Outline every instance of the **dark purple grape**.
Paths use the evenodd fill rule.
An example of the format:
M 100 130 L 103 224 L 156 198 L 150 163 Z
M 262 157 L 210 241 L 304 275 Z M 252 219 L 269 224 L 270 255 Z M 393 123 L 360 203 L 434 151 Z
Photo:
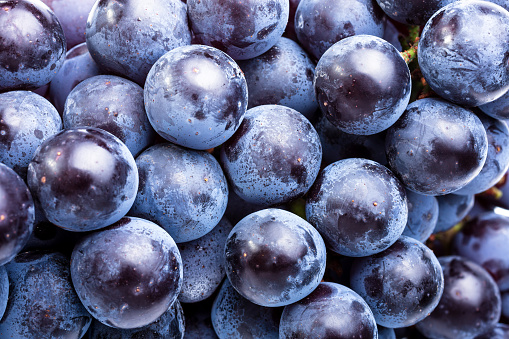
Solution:
M 266 209 L 251 214 L 240 221 L 229 234 L 225 247 L 226 267 L 227 276 L 235 289 L 248 300 L 261 306 L 272 307 L 288 305 L 305 297 L 315 289 L 324 275 L 326 260 L 326 249 L 321 237 L 314 227 L 303 219 L 292 213 L 279 209 Z
M 509 40 L 509 12 L 503 8 L 487 1 L 455 1 L 436 12 L 429 20 L 422 31 L 418 46 L 418 54 L 419 66 L 426 81 L 434 92 L 448 100 L 461 105 L 470 106 L 476 106 L 488 103 L 503 95 L 509 88 L 509 56 L 507 44 Z
M 501 311 L 501 304 L 500 293 L 494 281 L 483 268 L 471 261 L 457 256 L 440 257 L 439 262 L 442 267 L 444 278 L 444 290 L 443 295 L 438 305 L 430 315 L 416 325 L 418 330 L 428 338 L 452 339 L 465 338 L 471 338 L 488 331 L 499 322 Z
M 12 168 L 25 180 L 28 166 L 37 149 L 45 140 L 59 132 L 62 128 L 62 121 L 58 113 L 48 100 L 30 91 L 13 91 L 0 94 L 0 162 Z
M 475 262 L 480 265 L 490 273 L 497 283 L 501 291 L 509 290 L 509 218 L 492 212 L 487 212 L 480 215 L 468 222 L 455 237 L 453 242 L 454 252 Z
M 0 0 L 0 7 L 0 54 L 0 92 L 19 89 L 28 90 L 40 87 L 50 82 L 64 62 L 66 50 L 66 43 L 63 30 L 55 14 L 43 2 L 36 0 Z
M 20 253 L 16 258 L 5 266 L 9 277 L 9 287 L 10 293 L 6 311 L 0 322 L 0 334 L 2 338 L 28 339 L 73 338 L 82 338 L 90 325 L 92 318 L 81 303 L 73 288 L 69 269 L 70 263 L 68 258 L 62 254 L 58 253 L 32 251 Z
M 426 195 L 443 195 L 456 191 L 470 182 L 481 170 L 487 157 L 488 143 L 485 129 L 477 116 L 468 110 L 440 99 L 426 98 L 411 103 L 402 116 L 388 131 L 386 137 L 386 153 L 390 167 L 409 190 Z
M 409 25 L 424 25 L 434 13 L 444 6 L 458 0 L 377 0 L 377 2 L 385 13 L 388 16 L 392 19 L 401 23 Z
M 315 71 L 315 66 L 305 51 L 295 41 L 282 37 L 278 41 L 273 47 L 263 54 L 253 59 L 242 61 L 238 63 L 246 78 L 248 89 L 249 98 L 248 103 L 248 108 L 269 104 L 277 104 L 289 107 L 294 109 L 301 113 L 309 119 L 313 116 L 318 107 L 315 97 L 313 86 L 313 82 Z
M 439 303 L 444 287 L 444 278 L 439 262 L 431 250 L 419 241 L 402 235 L 393 245 L 383 252 L 364 258 L 356 258 L 353 263 L 350 280 L 351 288 L 358 293 L 369 304 L 378 324 L 386 327 L 395 328 L 411 326 L 420 321 L 430 313 Z
M 165 139 L 179 145 L 200 150 L 206 150 L 220 145 L 230 138 L 240 126 L 247 108 L 248 97 L 246 80 L 237 64 L 226 54 L 216 48 L 200 45 L 193 45 L 176 48 L 162 56 L 154 65 L 147 77 L 144 89 L 144 96 L 148 117 L 155 130 Z
M 146 115 L 143 96 L 143 88 L 131 81 L 114 75 L 97 75 L 84 80 L 77 85 L 69 94 L 65 103 L 63 115 L 64 128 L 68 129 L 87 126 L 99 128 L 111 133 L 121 140 L 135 157 L 143 150 L 152 144 L 156 135 Z
M 196 303 L 186 304 L 182 304 L 184 311 L 186 323 L 185 339 L 216 339 L 218 338 L 213 327 L 211 319 L 211 309 L 214 298 L 209 298 L 204 301 Z
M 479 108 L 481 110 L 486 114 L 494 118 L 499 119 L 505 119 L 503 120 L 509 119 L 509 90 L 504 95 L 493 101 L 483 105 L 480 105 Z
M 385 27 L 384 34 L 382 38 L 390 43 L 401 53 L 403 49 L 400 40 L 399 42 L 399 38 L 401 34 L 396 26 L 392 21 L 388 20 L 387 19 Z
M 464 195 L 449 194 L 437 197 L 438 205 L 438 219 L 433 233 L 443 232 L 452 228 L 464 218 L 468 215 L 469 211 L 473 208 L 475 200 L 473 195 Z
M 278 331 L 281 309 L 272 307 L 271 308 L 260 306 L 251 302 L 238 293 L 230 283 L 227 278 L 221 288 L 213 303 L 211 317 L 213 326 L 217 336 L 221 339 L 236 339 L 249 338 L 278 339 Z
M 92 58 L 85 43 L 82 43 L 67 52 L 63 65 L 59 71 L 51 81 L 49 89 L 49 95 L 51 101 L 55 106 L 61 115 L 64 110 L 65 101 L 71 90 L 75 87 L 82 81 L 93 76 L 99 75 L 100 71 L 98 66 Z
M 386 17 L 377 4 L 375 0 L 302 0 L 298 5 L 295 16 L 295 29 L 298 40 L 302 45 L 316 60 L 320 59 L 327 49 L 337 42 L 343 39 L 351 36 L 365 34 L 379 37 L 383 37 Z
M 35 209 L 31 194 L 25 182 L 14 171 L 4 164 L 0 163 L 0 265 L 4 265 L 15 257 L 23 248 L 27 243 L 32 233 L 35 217 Z
M 267 205 L 284 203 L 301 196 L 306 193 L 313 183 L 318 174 L 320 167 L 322 151 L 319 137 L 312 125 L 303 115 L 293 109 L 284 106 L 274 105 L 263 105 L 249 109 L 239 129 L 232 138 L 227 141 L 221 149 L 220 157 L 227 178 L 236 194 L 242 199 L 254 204 Z
M 145 326 L 133 329 L 118 329 L 107 326 L 96 320 L 93 321 L 88 334 L 89 339 L 184 339 L 185 323 L 184 312 L 178 300 L 175 301 L 168 310 L 155 321 Z M 192 322 L 190 325 L 195 326 Z
M 434 231 L 439 215 L 439 205 L 437 200 L 435 197 L 422 195 L 409 190 L 406 190 L 408 209 L 408 220 L 402 235 L 408 236 L 424 243 Z
M 386 41 L 378 37 L 365 35 L 358 35 L 343 39 L 332 46 L 324 53 L 317 64 L 314 84 L 317 101 L 322 111 L 329 121 L 345 133 L 365 135 L 375 134 L 385 130 L 395 123 L 404 111 L 410 99 L 411 82 L 409 69 L 405 61 L 396 48 Z
M 183 282 L 179 300 L 184 303 L 193 303 L 201 301 L 211 296 L 224 279 L 226 273 L 225 266 L 224 247 L 228 236 L 233 227 L 227 219 L 222 218 L 218 225 L 204 236 L 192 241 L 178 244 L 183 263 Z
M 87 18 L 96 0 L 41 0 L 52 9 L 59 20 L 62 26 L 63 31 L 65 35 L 68 50 L 79 44 L 84 43 L 86 39 L 86 26 Z
M 75 246 L 71 259 L 71 275 L 73 284 L 82 303 L 95 318 L 104 324 L 114 328 L 130 329 L 145 326 L 157 320 L 175 301 L 180 291 L 182 282 L 182 261 L 178 248 L 169 234 L 158 225 L 140 218 L 125 217 L 106 229 L 93 233 L 86 237 Z
M 212 46 L 221 50 L 236 60 L 244 60 L 256 57 L 264 53 L 274 45 L 282 35 L 288 21 L 289 13 L 289 0 L 256 0 L 234 1 L 210 0 L 188 0 L 189 19 L 196 43 Z
M 378 331 L 378 339 L 396 339 L 396 335 L 394 329 L 381 326 L 377 325 Z
M 76 128 L 62 131 L 46 140 L 38 149 L 28 169 L 28 184 L 33 195 L 38 201 L 48 220 L 58 226 L 71 231 L 91 231 L 110 225 L 124 216 L 130 209 L 135 199 L 138 186 L 138 171 L 133 157 L 129 150 L 118 138 L 103 130 L 95 128 Z
M 322 282 L 312 293 L 305 298 L 284 308 L 279 327 L 279 339 L 312 338 L 378 338 L 378 331 L 372 311 L 363 299 L 351 289 L 336 283 Z
M 509 325 L 502 323 L 498 323 L 497 325 L 487 332 L 481 335 L 475 337 L 474 339 L 505 339 L 509 338 Z
M 191 41 L 191 35 L 188 25 L 186 4 L 178 0 L 151 0 L 147 1 L 129 0 L 97 0 L 88 17 L 86 29 L 86 41 L 90 53 L 101 69 L 107 72 L 129 78 L 141 85 L 145 84 L 145 79 L 152 65 L 165 53 L 180 46 L 189 45 Z
M 219 164 L 213 156 L 207 152 L 191 150 L 169 143 L 154 145 L 145 151 L 135 160 L 139 170 L 140 182 L 137 196 L 130 214 L 150 220 L 158 224 L 168 231 L 175 241 L 179 243 L 194 240 L 203 236 L 213 229 L 220 221 L 226 208 L 228 196 L 228 188 L 224 174 Z
M 357 257 L 366 256 L 383 251 L 393 244 L 401 235 L 406 225 L 408 214 L 406 195 L 403 187 L 397 178 L 385 167 L 371 160 L 356 158 L 352 158 L 335 162 L 324 169 L 309 192 L 306 204 L 306 216 L 308 221 L 316 227 L 324 239 L 328 248 L 335 252 L 343 255 Z
M 459 190 L 453 193 L 457 194 L 467 195 L 480 193 L 485 191 L 496 184 L 503 176 L 509 168 L 509 129 L 505 121 L 498 120 L 481 113 L 477 114 L 486 130 L 488 141 L 488 151 L 485 163 L 480 173 L 470 182 L 465 186 Z

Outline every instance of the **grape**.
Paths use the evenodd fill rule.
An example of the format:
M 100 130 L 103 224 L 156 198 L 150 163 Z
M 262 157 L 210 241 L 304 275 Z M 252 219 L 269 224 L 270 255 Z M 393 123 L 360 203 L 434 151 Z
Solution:
M 373 161 L 365 159 L 352 158 L 336 162 L 328 166 L 322 171 L 308 194 L 306 204 L 306 216 L 309 222 L 316 227 L 326 242 L 328 248 L 340 254 L 354 257 L 366 256 L 383 251 L 396 241 L 402 233 L 407 222 L 408 210 L 405 192 L 402 185 L 387 168 Z
M 56 16 L 43 2 L 36 0 L 0 0 L 0 27 L 4 28 L 0 32 L 0 43 L 2 47 L 0 51 L 0 92 L 19 89 L 26 90 L 35 89 L 49 83 L 58 71 L 64 62 L 66 50 L 66 43 L 63 30 Z
M 143 85 L 146 77 L 153 64 L 165 53 L 177 47 L 191 44 L 191 33 L 188 26 L 187 7 L 182 1 L 176 0 L 125 0 L 121 1 L 109 0 L 97 0 L 90 12 L 87 22 L 86 33 L 86 42 L 91 55 L 102 70 L 111 74 L 120 75 Z
M 444 278 L 438 260 L 430 249 L 417 240 L 402 235 L 392 246 L 380 253 L 368 257 L 355 259 L 352 267 L 350 280 L 351 288 L 364 298 L 370 307 L 378 324 L 386 327 L 395 328 L 410 326 L 420 321 L 430 313 L 439 303 L 444 287 Z
M 189 19 L 196 43 L 212 46 L 221 50 L 236 60 L 244 60 L 256 57 L 264 53 L 274 45 L 282 35 L 288 21 L 289 13 L 289 0 L 273 0 L 269 1 L 263 0 L 227 1 L 215 0 L 188 0 Z
M 0 94 L 0 162 L 12 168 L 25 180 L 29 164 L 37 149 L 45 140 L 59 132 L 62 128 L 62 121 L 58 113 L 48 100 L 30 91 L 11 91 Z
M 378 332 L 374 316 L 366 302 L 354 291 L 344 286 L 335 283 L 323 282 L 309 295 L 303 299 L 284 308 L 280 323 L 279 334 L 279 339 L 302 338 L 378 338 Z
M 418 330 L 423 333 L 426 337 L 446 339 L 471 338 L 486 332 L 496 324 L 500 318 L 501 308 L 500 294 L 495 282 L 483 268 L 471 261 L 457 256 L 449 256 L 438 259 L 444 274 L 444 290 L 443 295 L 438 305 L 430 315 L 416 325 Z
M 418 55 L 419 65 L 423 75 L 430 87 L 443 98 L 458 104 L 468 106 L 476 106 L 488 103 L 503 95 L 509 88 L 509 70 L 507 42 L 509 38 L 509 12 L 503 8 L 490 2 L 474 0 L 475 1 L 455 1 L 436 12 L 425 25 L 418 44 Z
M 4 265 L 15 257 L 23 248 L 27 243 L 32 232 L 35 218 L 34 204 L 31 193 L 23 180 L 11 169 L 0 162 L 0 265 Z
M 449 230 L 462 220 L 469 212 L 474 207 L 474 195 L 463 195 L 449 194 L 443 196 L 437 197 L 439 208 L 438 219 L 433 233 L 443 232 Z
M 383 35 L 386 18 L 383 12 L 374 0 L 301 0 L 297 8 L 295 15 L 295 31 L 298 39 L 302 46 L 317 60 L 335 43 L 345 38 L 355 35 L 367 34 L 382 37 Z
M 507 245 L 509 241 L 509 218 L 490 212 L 482 214 L 468 222 L 455 237 L 453 241 L 454 252 L 480 265 L 490 273 L 497 283 L 500 290 L 504 291 L 509 290 L 509 249 Z
M 204 150 L 218 146 L 230 138 L 239 127 L 246 111 L 248 98 L 246 80 L 237 64 L 227 55 L 216 48 L 200 45 L 193 45 L 177 48 L 163 55 L 154 65 L 147 77 L 144 90 L 144 99 L 149 120 L 156 131 L 167 140 L 179 145 L 200 150 Z
M 382 327 L 383 326 L 377 326 L 378 328 L 378 339 L 396 339 L 396 335 L 394 329 Z
M 103 130 L 95 128 L 77 128 L 62 131 L 46 140 L 38 149 L 28 169 L 28 185 L 34 197 L 39 203 L 49 221 L 65 229 L 73 231 L 91 231 L 107 226 L 119 220 L 129 211 L 135 199 L 138 186 L 138 172 L 135 161 L 128 149 L 118 138 Z
M 423 242 L 425 242 L 433 232 L 437 223 L 439 216 L 439 205 L 436 197 L 422 195 L 409 190 L 406 190 L 408 209 L 408 218 L 406 226 L 402 234 Z
M 246 78 L 248 89 L 249 98 L 248 103 L 248 108 L 269 104 L 277 104 L 289 107 L 294 109 L 301 113 L 309 119 L 313 116 L 318 107 L 315 97 L 313 86 L 313 82 L 315 70 L 315 66 L 305 51 L 295 41 L 282 37 L 278 41 L 272 48 L 260 56 L 247 60 L 238 62 Z
M 33 251 L 21 253 L 5 266 L 9 279 L 10 287 L 9 298 L 6 311 L 0 322 L 0 333 L 3 338 L 29 339 L 72 338 L 82 338 L 90 325 L 92 318 L 81 303 L 72 286 L 69 268 L 70 264 L 68 258 L 59 253 Z
M 267 205 L 286 203 L 305 194 L 313 183 L 319 172 L 322 152 L 319 138 L 311 123 L 300 113 L 290 108 L 277 105 L 263 105 L 249 109 L 238 131 L 223 146 L 220 151 L 220 158 L 225 174 L 237 195 L 242 199 L 254 204 Z
M 0 266 L 0 319 L 2 318 L 5 313 L 8 302 L 9 294 L 9 280 L 7 272 L 5 266 Z
M 487 157 L 488 143 L 485 130 L 480 120 L 470 111 L 459 106 L 440 99 L 427 98 L 415 101 L 409 105 L 400 119 L 388 130 L 386 138 L 386 154 L 391 169 L 405 185 L 409 189 L 415 192 L 427 195 L 443 195 L 456 191 L 470 182 L 481 170 Z
M 222 286 L 213 303 L 211 316 L 214 329 L 220 339 L 241 339 L 243 338 L 278 339 L 278 333 L 279 321 L 281 310 L 277 308 L 268 308 L 254 304 L 240 295 L 233 287 L 227 278 Z
M 155 222 L 168 231 L 175 241 L 179 243 L 195 240 L 205 235 L 217 225 L 222 217 L 226 208 L 228 196 L 228 187 L 221 167 L 213 156 L 205 152 L 186 149 L 169 143 L 153 145 L 143 152 L 136 160 L 140 175 L 140 183 L 137 196 L 129 215 L 141 217 Z
M 394 20 L 404 24 L 413 25 L 424 25 L 434 13 L 443 7 L 457 0 L 395 0 L 391 1 L 387 0 L 376 0 L 385 14 Z
M 106 229 L 91 234 L 83 239 L 74 248 L 71 259 L 71 275 L 73 284 L 82 303 L 93 316 L 102 323 L 111 327 L 129 329 L 145 326 L 157 320 L 172 304 L 176 300 L 182 284 L 182 261 L 177 246 L 169 234 L 156 224 L 140 218 L 125 217 Z
M 358 35 L 341 40 L 330 47 L 322 56 L 317 64 L 314 85 L 318 103 L 323 113 L 333 124 L 344 132 L 352 134 L 370 135 L 381 132 L 395 123 L 404 111 L 409 101 L 411 87 L 410 72 L 403 58 L 393 45 L 382 39 L 374 36 L 364 35 Z
M 178 244 L 183 263 L 183 274 L 184 278 L 181 292 L 179 296 L 179 300 L 184 303 L 193 303 L 201 301 L 211 296 L 220 284 L 225 276 L 225 266 L 224 249 L 227 237 L 233 227 L 227 219 L 222 218 L 218 225 L 205 235 L 193 241 Z
M 486 114 L 496 119 L 505 119 L 503 120 L 509 119 L 509 90 L 506 93 L 497 99 L 486 104 L 480 105 L 479 108 L 481 110 Z
M 498 323 L 497 325 L 487 332 L 481 335 L 475 337 L 475 339 L 505 339 L 509 337 L 509 325 L 502 323 Z
M 155 134 L 145 112 L 143 97 L 143 88 L 131 81 L 114 75 L 97 75 L 84 80 L 77 85 L 69 94 L 65 103 L 63 115 L 63 124 L 66 129 L 81 127 L 94 127 L 102 129 L 114 135 L 124 143 L 135 157 L 154 142 Z
M 226 265 L 226 273 L 233 287 L 244 297 L 250 301 L 261 306 L 272 307 L 288 305 L 305 297 L 316 288 L 324 274 L 326 259 L 326 252 L 324 243 L 318 232 L 308 223 L 303 219 L 287 211 L 271 208 L 252 213 L 237 223 L 228 236 L 225 247 Z
M 188 304 L 183 304 L 186 324 L 185 339 L 216 339 L 218 338 L 213 327 L 211 319 L 211 309 L 214 298 L 209 298 L 204 301 Z
M 101 74 L 98 66 L 92 58 L 85 43 L 81 43 L 68 51 L 62 67 L 51 81 L 49 89 L 49 96 L 51 101 L 60 114 L 62 114 L 64 110 L 65 100 L 72 89 L 82 81 L 93 76 Z

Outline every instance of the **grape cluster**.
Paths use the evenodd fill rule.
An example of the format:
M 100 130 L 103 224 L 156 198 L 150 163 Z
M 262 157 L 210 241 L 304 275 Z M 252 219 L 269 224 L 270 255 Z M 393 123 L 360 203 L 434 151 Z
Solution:
M 509 127 L 509 0 L 145 0 L 0 0 L 0 339 L 269 338 L 473 339 L 509 337 Z

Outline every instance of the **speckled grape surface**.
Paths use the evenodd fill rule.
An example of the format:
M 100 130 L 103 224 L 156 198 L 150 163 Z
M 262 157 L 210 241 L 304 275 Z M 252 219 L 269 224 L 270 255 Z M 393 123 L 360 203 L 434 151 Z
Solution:
M 19 253 L 27 243 L 32 233 L 35 219 L 35 208 L 31 193 L 22 178 L 17 175 L 14 171 L 4 164 L 0 163 L 0 265 L 3 265 L 13 259 L 15 255 Z
M 438 305 L 430 315 L 416 325 L 417 329 L 427 337 L 443 339 L 472 338 L 487 331 L 498 323 L 501 312 L 501 297 L 495 282 L 483 268 L 471 261 L 458 256 L 447 256 L 439 259 L 444 274 L 444 288 L 443 295 Z
M 125 217 L 106 229 L 91 234 L 80 241 L 74 248 L 71 259 L 71 276 L 74 287 L 81 301 L 94 318 L 111 327 L 129 329 L 145 326 L 155 321 L 165 312 L 177 298 L 182 282 L 182 260 L 178 249 L 174 241 L 166 231 L 156 224 L 140 218 Z
M 228 196 L 228 188 L 224 174 L 219 164 L 212 155 L 206 152 L 187 149 L 170 143 L 166 143 L 153 146 L 144 151 L 136 160 L 140 177 L 140 183 L 137 196 L 132 209 L 130 215 L 142 217 L 157 223 L 170 233 L 177 243 L 196 240 L 211 231 L 219 222 L 223 215 L 226 208 Z
M 97 75 L 81 82 L 70 92 L 65 102 L 63 117 L 63 124 L 66 129 L 81 127 L 93 127 L 102 129 L 114 135 L 124 143 L 135 157 L 143 150 L 153 143 L 156 135 L 146 115 L 143 97 L 143 88 L 131 81 L 114 75 Z
M 456 191 L 470 182 L 481 170 L 486 160 L 488 149 L 488 142 L 485 129 L 478 117 L 469 110 L 441 99 L 429 98 L 415 101 L 409 105 L 399 120 L 387 131 L 386 140 L 386 153 L 390 168 L 410 190 L 427 195 L 443 195 Z
M 395 123 L 403 113 L 410 99 L 411 82 L 409 68 L 395 47 L 383 39 L 370 35 L 356 35 L 341 40 L 330 47 L 322 56 L 318 62 L 315 74 L 314 85 L 317 101 L 324 115 L 337 127 L 346 133 L 366 135 L 376 134 L 385 130 Z
M 28 185 L 34 197 L 39 203 L 49 221 L 65 229 L 73 231 L 90 231 L 110 225 L 124 216 L 130 209 L 135 199 L 138 186 L 138 172 L 134 158 L 128 149 L 118 138 L 103 130 L 95 128 L 77 128 L 62 131 L 48 139 L 39 147 L 28 168 Z
M 144 99 L 149 120 L 156 131 L 167 140 L 183 146 L 195 149 L 204 150 L 218 146 L 230 138 L 239 127 L 246 111 L 248 99 L 246 80 L 241 70 L 232 58 L 217 48 L 201 45 L 193 45 L 176 48 L 162 56 L 154 65 L 150 71 L 144 89 Z
M 142 85 L 152 65 L 165 53 L 180 46 L 189 45 L 191 41 L 191 33 L 188 26 L 187 11 L 186 4 L 178 0 L 146 0 L 142 2 L 135 0 L 101 0 L 96 2 L 91 10 L 87 21 L 86 34 L 87 45 L 91 55 L 97 63 L 104 71 L 126 77 Z
M 55 108 L 48 100 L 30 91 L 12 91 L 0 94 L 0 162 L 12 168 L 22 177 L 26 178 L 28 166 L 38 147 L 47 139 L 57 133 L 62 129 L 62 120 Z
M 196 43 L 204 44 L 218 48 L 236 60 L 244 60 L 256 57 L 264 53 L 274 45 L 283 34 L 289 17 L 289 0 L 248 0 L 239 2 L 233 1 L 209 0 L 187 0 L 190 24 L 194 34 Z
M 246 78 L 248 89 L 249 98 L 248 103 L 248 108 L 268 104 L 277 104 L 292 108 L 301 113 L 309 119 L 314 113 L 318 107 L 314 94 L 313 83 L 315 65 L 307 54 L 298 43 L 282 36 L 275 45 L 262 55 L 252 59 L 238 62 Z
M 226 175 L 235 193 L 241 198 L 249 202 L 264 205 L 269 205 L 287 202 L 306 193 L 313 183 L 318 174 L 321 162 L 322 150 L 318 134 L 310 122 L 300 113 L 290 108 L 277 105 L 263 105 L 249 109 L 238 131 L 221 148 L 220 159 Z
M 419 322 L 435 309 L 441 298 L 444 288 L 444 277 L 438 260 L 431 250 L 419 241 L 402 235 L 393 245 L 383 252 L 364 258 L 356 258 L 352 266 L 350 280 L 350 287 L 360 295 L 370 306 L 377 323 L 383 326 L 392 328 L 407 327 Z
M 378 332 L 374 316 L 366 302 L 355 292 L 349 288 L 339 284 L 322 281 L 312 293 L 305 298 L 295 303 L 285 307 L 281 319 L 279 330 L 279 339 L 306 338 L 359 338 L 374 339 L 378 338 Z
M 380 0 L 376 0 L 381 9 L 392 19 L 401 23 L 409 25 L 424 25 L 434 13 L 446 5 L 457 0 Z
M 69 268 L 69 259 L 60 253 L 43 252 L 34 251 L 20 253 L 16 258 L 5 266 L 9 277 L 10 293 L 6 311 L 0 322 L 0 337 L 5 338 L 26 339 L 81 338 L 87 330 L 92 320 L 91 316 L 82 305 L 72 286 Z
M 425 242 L 434 231 L 439 215 L 439 207 L 437 198 L 416 193 L 410 190 L 406 190 L 408 209 L 408 221 L 402 234 L 413 238 L 422 242 Z
M 0 33 L 0 81 L 0 92 L 19 89 L 28 90 L 40 87 L 50 82 L 64 62 L 66 50 L 66 43 L 63 30 L 55 14 L 42 1 L 20 0 L 1 0 L 0 5 L 2 9 L 0 13 L 0 27 L 4 28 Z
M 155 321 L 148 325 L 134 329 L 118 329 L 107 326 L 98 321 L 94 320 L 88 333 L 89 339 L 173 339 L 183 339 L 185 331 L 185 321 L 184 312 L 178 300 L 175 301 L 168 310 Z M 190 326 L 195 326 L 191 322 Z
M 222 218 L 220 222 L 209 232 L 203 236 L 193 241 L 178 244 L 183 263 L 183 282 L 179 300 L 184 303 L 192 303 L 204 300 L 213 294 L 213 293 L 221 283 L 226 274 L 225 267 L 224 247 L 228 236 L 233 226 L 226 218 Z
M 229 234 L 225 247 L 226 270 L 227 276 L 235 289 L 244 297 L 258 305 L 272 307 L 288 305 L 305 297 L 314 290 L 322 278 L 325 270 L 326 252 L 325 245 L 318 231 L 303 219 L 290 212 L 273 208 L 255 212 L 247 216 L 238 223 Z
M 437 94 L 450 101 L 467 106 L 477 106 L 493 101 L 505 93 L 509 88 L 509 56 L 507 42 L 509 38 L 509 12 L 498 5 L 485 1 L 456 1 L 444 7 L 435 13 L 426 24 L 421 34 L 418 46 L 418 55 L 419 65 L 423 75 L 429 85 Z
M 383 251 L 396 241 L 404 230 L 408 215 L 408 210 L 405 190 L 397 178 L 385 167 L 371 160 L 355 158 L 341 160 L 330 165 L 321 172 L 306 198 L 306 217 L 309 222 L 314 225 L 323 237 L 329 249 L 340 254 L 357 257 L 369 255 Z
M 217 335 L 220 339 L 267 338 L 278 339 L 278 327 L 281 310 L 277 308 L 270 308 L 261 306 L 253 303 L 241 296 L 233 287 L 227 278 L 221 287 L 216 297 L 212 306 L 211 318 L 213 327 Z
M 384 28 L 386 19 L 384 14 L 378 5 L 375 0 L 301 0 L 297 8 L 295 15 L 295 30 L 298 40 L 307 51 L 317 60 L 335 43 L 343 39 L 351 36 L 365 34 L 382 37 L 384 33 Z

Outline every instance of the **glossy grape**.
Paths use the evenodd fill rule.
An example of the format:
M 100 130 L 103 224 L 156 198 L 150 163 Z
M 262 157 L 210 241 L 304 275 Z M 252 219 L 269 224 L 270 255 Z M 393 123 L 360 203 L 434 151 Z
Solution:
M 425 242 L 433 232 L 437 223 L 439 216 L 439 205 L 436 197 L 422 195 L 409 190 L 406 190 L 408 209 L 408 221 L 402 234 L 413 238 L 422 242 Z
M 219 164 L 213 156 L 207 152 L 192 150 L 168 143 L 153 145 L 143 152 L 136 160 L 140 175 L 140 183 L 137 196 L 130 214 L 150 220 L 158 224 L 168 231 L 175 241 L 179 243 L 197 239 L 205 235 L 217 225 L 222 217 L 226 208 L 228 196 L 228 188 L 224 174 Z
M 171 236 L 158 225 L 140 218 L 125 217 L 106 229 L 91 234 L 76 245 L 71 256 L 71 275 L 73 284 L 81 301 L 94 318 L 111 327 L 129 329 L 145 326 L 157 320 L 176 300 L 182 284 L 182 260 L 177 247 Z
M 404 24 L 411 25 L 424 25 L 434 13 L 443 7 L 457 0 L 377 0 L 377 2 L 385 13 L 392 19 Z
M 239 127 L 246 111 L 248 98 L 246 80 L 237 64 L 226 54 L 216 48 L 200 45 L 193 45 L 177 48 L 165 54 L 156 62 L 148 75 L 144 90 L 144 99 L 149 120 L 156 131 L 165 139 L 179 145 L 200 150 L 204 150 L 218 146 L 230 138 Z
M 266 205 L 284 203 L 301 196 L 306 193 L 313 183 L 319 172 L 322 152 L 319 138 L 311 123 L 300 113 L 290 108 L 277 105 L 263 105 L 249 109 L 238 131 L 221 148 L 220 159 L 226 175 L 236 194 L 241 198 L 251 203 Z
M 499 119 L 505 119 L 503 120 L 509 119 L 509 91 L 497 99 L 486 104 L 480 105 L 478 108 L 488 115 L 494 118 Z
M 497 323 L 500 317 L 501 309 L 500 294 L 495 282 L 483 268 L 471 261 L 457 256 L 447 256 L 439 259 L 444 274 L 444 291 L 440 302 L 432 313 L 416 325 L 419 331 L 429 338 L 453 339 L 462 338 L 472 338 L 487 331 Z
M 295 303 L 285 307 L 281 319 L 279 334 L 279 339 L 304 338 L 378 338 L 375 319 L 371 310 L 364 300 L 352 290 L 339 284 L 326 282 L 322 282 L 310 295 Z
M 22 178 L 26 178 L 28 166 L 37 149 L 45 140 L 59 132 L 62 128 L 62 121 L 57 111 L 49 101 L 38 95 L 29 91 L 12 91 L 0 94 L 0 162 L 14 169 Z
M 465 218 L 474 205 L 475 200 L 473 195 L 463 195 L 450 194 L 437 197 L 439 208 L 438 219 L 433 233 L 436 233 L 446 231 L 452 228 L 464 218 Z
M 49 83 L 58 71 L 64 62 L 66 50 L 66 42 L 62 28 L 59 21 L 53 12 L 42 1 L 22 0 L 1 0 L 0 5 L 0 24 L 3 28 L 0 32 L 0 78 L 0 92 L 19 89 L 26 90 L 35 89 Z
M 488 142 L 485 129 L 478 117 L 468 110 L 440 99 L 426 98 L 414 102 L 409 105 L 400 119 L 388 130 L 386 138 L 386 153 L 390 168 L 410 190 L 427 195 L 443 195 L 456 191 L 470 182 L 481 170 L 486 160 L 488 149 Z
M 475 337 L 475 339 L 505 339 L 509 337 L 509 325 L 503 323 L 499 323 L 496 325 L 490 330 L 485 333 Z
M 407 202 L 404 188 L 395 176 L 385 167 L 373 161 L 357 158 L 352 158 L 336 162 L 328 166 L 322 171 L 308 194 L 306 204 L 306 219 L 316 227 L 324 239 L 328 248 L 340 254 L 354 257 L 365 256 L 383 251 L 396 241 L 402 233 L 406 225 L 408 214 Z
M 288 305 L 303 298 L 313 291 L 319 283 L 324 274 L 326 258 L 325 246 L 319 233 L 308 223 L 303 219 L 289 212 L 278 209 L 266 209 L 251 214 L 240 221 L 229 234 L 225 247 L 226 267 L 226 273 L 233 287 L 244 297 L 252 302 L 262 306 L 271 307 Z
M 377 323 L 385 327 L 396 328 L 410 326 L 420 321 L 430 313 L 439 303 L 444 287 L 444 278 L 439 262 L 431 250 L 420 242 L 414 239 L 402 235 L 393 245 L 383 252 L 364 258 L 355 258 L 352 268 L 350 280 L 351 288 L 364 298 L 372 310 Z
M 155 133 L 146 115 L 143 97 L 143 88 L 131 81 L 114 75 L 98 75 L 84 80 L 77 85 L 69 94 L 65 103 L 63 115 L 63 125 L 67 129 L 88 126 L 102 129 L 114 135 L 124 143 L 135 157 L 143 150 L 152 144 L 155 138 Z
M 487 1 L 455 1 L 436 12 L 429 20 L 422 31 L 418 46 L 418 58 L 421 71 L 425 79 L 431 88 L 442 97 L 457 104 L 468 106 L 476 106 L 488 103 L 503 95 L 509 88 L 509 70 L 507 42 L 509 38 L 509 12 L 503 8 Z
M 73 231 L 90 231 L 110 225 L 124 216 L 130 209 L 135 199 L 138 186 L 138 171 L 133 156 L 124 144 L 117 138 L 104 130 L 93 128 L 77 128 L 62 131 L 48 139 L 39 147 L 28 169 L 28 184 L 33 195 L 37 200 L 49 221 L 65 229 Z
M 366 35 L 357 35 L 342 40 L 330 47 L 322 56 L 317 64 L 314 84 L 317 101 L 324 115 L 337 127 L 346 133 L 366 135 L 376 134 L 390 127 L 403 113 L 409 101 L 411 87 L 410 72 L 404 60 L 395 47 L 388 42 L 378 37 Z

